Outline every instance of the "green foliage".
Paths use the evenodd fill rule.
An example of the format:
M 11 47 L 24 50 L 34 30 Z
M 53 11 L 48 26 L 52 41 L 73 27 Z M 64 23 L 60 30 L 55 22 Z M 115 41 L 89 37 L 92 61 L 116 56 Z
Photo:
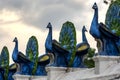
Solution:
M 114 0 L 116 1 L 112 1 L 109 7 L 107 12 L 106 17 L 105 23 L 111 31 L 114 30 L 116 35 L 120 36 L 120 0 Z
M 95 67 L 95 63 L 94 63 L 93 59 L 92 59 L 95 53 L 95 49 L 94 48 L 90 48 L 85 58 L 84 63 L 88 68 L 92 68 Z
M 34 63 L 32 73 L 32 75 L 34 75 L 37 69 L 38 55 L 38 42 L 35 36 L 31 36 L 33 37 L 30 37 L 28 42 L 27 45 L 26 52 L 26 56 Z M 32 66 L 32 65 L 31 64 L 31 66 Z
M 76 52 L 76 31 L 73 23 L 72 22 L 68 22 L 67 20 L 67 22 L 63 24 L 60 34 L 59 41 L 62 47 L 69 51 L 69 56 L 71 56 L 70 59 L 68 59 L 70 62 L 68 66 L 72 66 L 75 56 Z
M 9 68 L 9 54 L 8 50 L 6 46 L 4 46 L 1 53 L 0 60 L 0 65 L 3 69 L 4 67 L 4 80 L 8 80 L 8 76 Z

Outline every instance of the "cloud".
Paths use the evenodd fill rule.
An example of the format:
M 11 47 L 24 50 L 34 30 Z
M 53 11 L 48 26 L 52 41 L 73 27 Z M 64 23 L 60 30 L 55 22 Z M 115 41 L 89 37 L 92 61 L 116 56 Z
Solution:
M 14 20 L 6 21 L 0 20 L 0 25 L 9 24 L 15 23 L 21 21 L 19 18 L 18 20 Z
M 8 10 L 16 12 L 20 17 L 22 21 L 26 24 L 32 25 L 38 28 L 41 28 L 42 29 L 47 26 L 47 23 L 50 22 L 55 26 L 55 29 L 59 29 L 64 22 L 70 20 L 68 21 L 72 21 L 74 23 L 75 18 L 78 17 L 79 17 L 81 22 L 84 22 L 80 24 L 84 24 L 87 19 L 86 20 L 81 18 L 80 18 L 83 14 L 86 9 L 87 9 L 86 4 L 87 1 L 85 1 L 85 2 L 81 0 L 82 1 L 76 0 L 51 0 L 53 1 L 47 0 L 34 0 L 36 1 L 32 0 L 2 0 L 0 3 L 0 9 L 1 11 L 5 9 Z M 87 14 L 86 12 L 84 15 Z M 85 21 L 82 21 L 83 20 Z

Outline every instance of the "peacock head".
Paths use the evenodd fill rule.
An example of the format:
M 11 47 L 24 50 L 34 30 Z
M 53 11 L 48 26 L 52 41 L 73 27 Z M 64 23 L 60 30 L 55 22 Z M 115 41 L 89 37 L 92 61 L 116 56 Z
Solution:
M 86 32 L 85 31 L 87 32 L 87 30 L 85 26 L 83 26 L 82 31 Z
M 98 9 L 97 3 L 95 2 L 92 8 L 94 9 Z
M 52 26 L 50 22 L 49 22 L 46 28 L 52 28 Z
M 18 41 L 16 36 L 13 41 L 13 42 L 17 42 Z

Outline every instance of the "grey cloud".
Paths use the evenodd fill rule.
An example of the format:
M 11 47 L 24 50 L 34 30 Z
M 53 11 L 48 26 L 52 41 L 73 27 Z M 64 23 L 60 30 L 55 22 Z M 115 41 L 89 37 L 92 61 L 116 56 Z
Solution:
M 1 18 L 0 23 L 0 25 L 8 24 L 15 23 L 21 21 L 21 19 L 15 20 L 3 21 Z
M 72 21 L 73 18 L 77 16 L 79 17 L 79 16 L 83 15 L 83 12 L 86 8 L 84 2 L 85 4 L 85 2 L 81 0 L 79 3 L 73 0 L 63 0 L 65 1 L 61 0 L 4 0 L 0 1 L 0 10 L 1 10 L 5 9 L 14 11 L 19 14 L 20 17 L 21 15 L 21 19 L 24 23 L 35 26 L 42 29 L 43 28 L 47 25 L 48 22 L 54 23 L 53 24 L 57 30 L 65 21 L 68 21 L 66 20 Z M 82 20 L 81 18 L 81 21 L 82 22 L 85 22 L 83 21 Z M 79 15 L 77 14 L 80 13 Z M 85 23 L 81 23 L 83 24 Z

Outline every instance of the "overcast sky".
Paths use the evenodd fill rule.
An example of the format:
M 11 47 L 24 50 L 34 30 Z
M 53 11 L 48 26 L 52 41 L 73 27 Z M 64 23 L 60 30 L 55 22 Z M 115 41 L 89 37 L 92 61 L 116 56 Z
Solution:
M 73 22 L 76 28 L 77 33 L 77 37 L 78 43 L 82 42 L 81 39 L 81 30 L 83 25 L 85 25 L 89 32 L 90 25 L 93 17 L 94 12 L 92 8 L 91 8 L 94 2 L 96 2 L 98 3 L 99 11 L 99 22 L 104 22 L 106 11 L 108 7 L 108 5 L 103 4 L 103 0 L 1 0 L 0 3 L 0 50 L 4 47 L 2 46 L 7 46 L 9 50 L 10 55 L 11 57 L 12 52 L 14 48 L 14 43 L 12 42 L 15 36 L 16 38 L 17 36 L 19 43 L 19 51 L 25 53 L 25 51 L 28 39 L 33 35 L 37 37 L 39 44 L 39 54 L 41 54 L 45 53 L 44 46 L 45 40 L 47 36 L 48 30 L 46 27 L 49 21 L 53 26 L 53 38 L 58 40 L 59 36 L 59 34 L 62 24 L 66 22 L 66 21 L 70 21 Z M 86 33 L 86 35 L 91 46 L 91 47 L 95 48 L 96 43 L 95 42 L 93 38 L 88 34 L 90 33 Z M 11 59 L 10 62 L 12 62 L 12 57 L 9 58 Z

